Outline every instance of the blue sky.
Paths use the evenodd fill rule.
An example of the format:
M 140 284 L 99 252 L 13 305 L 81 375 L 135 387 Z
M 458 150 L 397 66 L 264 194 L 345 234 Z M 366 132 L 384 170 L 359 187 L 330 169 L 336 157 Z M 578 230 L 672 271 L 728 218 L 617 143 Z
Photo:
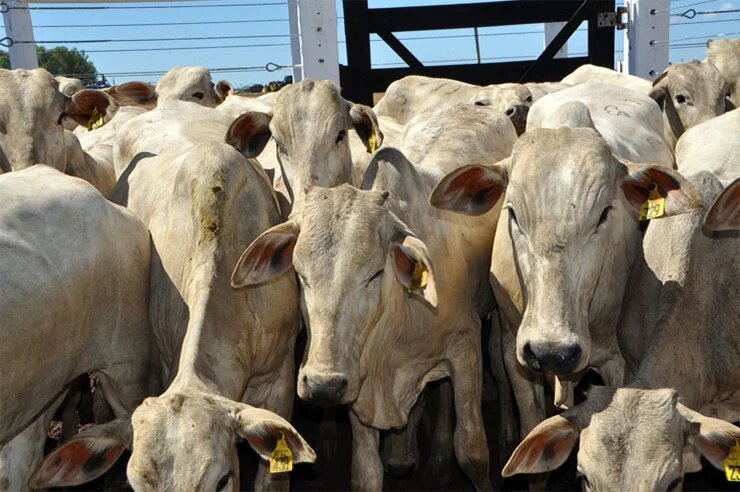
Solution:
M 285 65 L 291 65 L 287 0 L 201 0 L 192 2 L 109 4 L 32 4 L 32 7 L 57 8 L 61 6 L 74 8 L 95 6 L 128 7 L 165 5 L 176 6 L 191 5 L 278 4 L 222 7 L 149 9 L 143 8 L 87 10 L 32 10 L 32 17 L 36 41 L 122 40 L 189 37 L 246 36 L 242 39 L 85 43 L 66 42 L 61 44 L 85 50 L 100 72 L 107 74 L 163 71 L 175 65 L 200 65 L 213 69 L 235 67 L 260 67 L 269 62 Z M 720 33 L 740 32 L 740 12 L 735 13 L 701 15 L 692 20 L 677 16 L 671 16 L 670 36 L 672 47 L 669 58 L 674 62 L 705 57 L 704 47 L 679 47 L 688 44 L 698 44 Z M 542 24 L 480 28 L 481 58 L 534 59 L 544 47 Z M 405 41 L 406 46 L 424 63 L 443 63 L 447 60 L 459 60 L 455 63 L 474 63 L 476 54 L 472 28 L 446 31 L 395 33 L 399 38 L 425 36 L 464 36 L 455 38 L 414 40 Z M 261 71 L 215 73 L 214 79 L 225 78 L 238 86 L 278 79 L 290 73 L 289 69 L 272 73 Z M 671 0 L 671 14 L 677 14 L 692 6 L 699 11 L 732 10 L 740 7 L 739 1 Z M 475 3 L 482 0 L 370 0 L 370 7 L 394 7 L 424 4 Z M 402 66 L 398 57 L 383 42 L 372 42 L 372 58 L 375 66 Z M 585 53 L 587 45 L 585 32 L 576 32 L 569 42 L 569 53 L 574 54 Z M 156 81 L 160 75 L 113 75 L 108 78 L 118 83 L 130 80 Z M 340 63 L 346 61 L 343 22 L 340 18 L 338 25 Z M 616 32 L 616 60 L 621 59 L 623 32 Z M 184 23 L 189 25 L 143 26 L 148 23 Z M 106 24 L 135 24 L 122 27 L 95 27 Z M 216 47 L 211 49 L 183 50 L 169 48 Z M 338 17 L 343 15 L 341 1 L 337 1 Z M 225 21 L 251 21 L 242 23 L 208 24 Z M 144 48 L 160 51 L 119 51 Z M 4 30 L 0 24 L 0 37 L 4 36 Z M 43 45 L 52 48 L 56 43 Z

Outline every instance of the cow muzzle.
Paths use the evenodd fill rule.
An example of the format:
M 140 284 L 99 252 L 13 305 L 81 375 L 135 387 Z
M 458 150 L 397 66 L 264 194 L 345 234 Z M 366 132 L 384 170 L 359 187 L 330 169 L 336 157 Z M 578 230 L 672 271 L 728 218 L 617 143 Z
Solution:
M 560 375 L 570 374 L 578 369 L 581 363 L 583 351 L 579 344 L 575 343 L 554 346 L 549 344 L 526 342 L 522 349 L 522 358 L 528 367 L 533 370 Z
M 320 373 L 305 369 L 299 373 L 298 390 L 299 396 L 304 400 L 314 403 L 325 405 L 337 405 L 342 404 L 347 391 L 349 381 L 348 377 L 341 373 Z
M 526 127 L 527 118 L 529 107 L 521 104 L 517 104 L 510 107 L 505 111 L 506 116 L 508 116 L 516 129 L 517 135 L 521 135 L 525 131 Z

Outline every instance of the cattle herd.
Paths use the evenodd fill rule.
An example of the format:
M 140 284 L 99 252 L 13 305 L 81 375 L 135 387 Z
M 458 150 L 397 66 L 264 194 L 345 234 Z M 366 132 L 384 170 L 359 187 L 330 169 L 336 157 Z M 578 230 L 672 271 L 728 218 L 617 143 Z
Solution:
M 242 96 L 225 80 L 214 84 L 205 68 L 175 67 L 155 85 L 133 81 L 102 91 L 85 89 L 74 79 L 56 78 L 42 69 L 0 71 L 0 491 L 83 485 L 95 480 L 127 457 L 126 478 L 135 491 L 288 489 L 292 465 L 338 458 L 329 445 L 290 422 L 297 398 L 323 409 L 346 407 L 351 431 L 351 479 L 342 489 L 382 490 L 385 474 L 404 475 L 420 468 L 435 487 L 444 487 L 446 470 L 456 462 L 475 490 L 489 490 L 504 477 L 525 473 L 532 489 L 546 488 L 548 473 L 562 467 L 577 445 L 577 473 L 584 491 L 676 491 L 703 462 L 740 477 L 740 374 L 740 109 L 740 40 L 710 41 L 706 60 L 671 65 L 652 82 L 587 64 L 558 82 L 476 86 L 453 80 L 411 76 L 393 82 L 374 108 L 346 101 L 332 82 L 304 80 L 258 98 Z M 236 442 L 245 440 L 260 457 L 255 477 L 241 477 Z M 55 413 L 63 420 L 63 443 L 51 451 L 44 447 Z M 76 412 L 88 405 L 97 423 L 77 434 Z M 420 446 L 431 447 L 428 463 L 419 465 Z M 481 410 L 495 393 L 495 409 Z M 498 415 L 491 430 L 486 412 Z

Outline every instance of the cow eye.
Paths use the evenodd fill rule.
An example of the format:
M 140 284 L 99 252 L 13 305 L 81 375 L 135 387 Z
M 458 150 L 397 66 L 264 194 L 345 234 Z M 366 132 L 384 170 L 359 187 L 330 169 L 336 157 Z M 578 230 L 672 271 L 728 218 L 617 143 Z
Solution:
M 487 101 L 483 100 L 477 100 L 479 101 L 475 101 L 474 105 L 481 106 L 487 106 L 489 105 Z
M 533 99 L 532 95 L 531 95 L 527 97 L 525 101 L 529 103 L 530 103 L 534 100 Z
M 338 144 L 343 141 L 346 135 L 346 131 L 345 130 L 341 130 L 338 134 L 336 139 L 336 143 Z
M 668 486 L 666 490 L 668 492 L 675 491 L 682 482 L 682 478 L 680 477 L 672 481 Z
M 193 96 L 194 97 L 200 100 L 202 100 L 204 97 L 204 93 L 199 91 L 199 92 L 194 93 Z
M 597 229 L 607 220 L 609 212 L 612 208 L 611 206 L 606 206 L 608 207 L 605 207 L 601 214 L 597 225 Z
M 678 104 L 682 104 L 686 102 L 686 98 L 683 94 L 680 94 L 676 95 L 675 99 Z
M 227 485 L 228 484 L 232 474 L 232 471 L 229 471 L 229 472 L 223 475 L 219 480 L 216 487 L 216 492 L 219 492 L 223 490 Z
M 366 285 L 367 286 L 374 280 L 382 276 L 384 272 L 384 270 L 382 269 L 380 269 L 371 277 L 367 280 Z

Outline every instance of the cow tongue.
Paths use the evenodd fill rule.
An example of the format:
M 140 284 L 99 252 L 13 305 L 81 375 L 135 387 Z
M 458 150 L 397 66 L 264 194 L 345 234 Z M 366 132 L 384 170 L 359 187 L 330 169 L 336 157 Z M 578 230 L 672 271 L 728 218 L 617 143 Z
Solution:
M 564 410 L 574 406 L 574 397 L 573 382 L 562 378 L 558 375 L 554 375 L 554 404 L 555 406 Z

